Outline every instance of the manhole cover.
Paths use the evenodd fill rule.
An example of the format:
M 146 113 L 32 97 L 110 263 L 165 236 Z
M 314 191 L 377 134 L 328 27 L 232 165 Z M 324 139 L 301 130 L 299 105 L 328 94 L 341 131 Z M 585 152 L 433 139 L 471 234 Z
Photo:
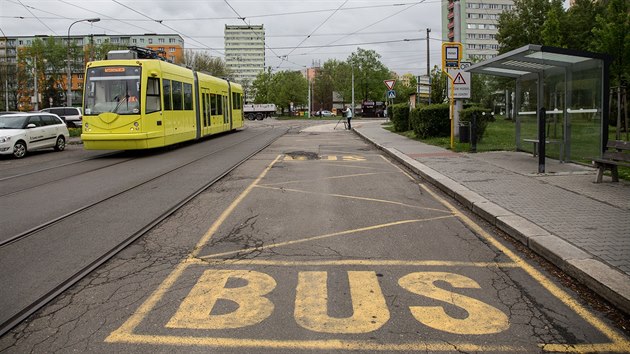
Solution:
M 313 152 L 299 151 L 293 151 L 295 152 L 290 152 L 284 153 L 289 156 L 293 159 L 306 160 L 315 160 L 319 159 L 319 158 L 318 154 Z

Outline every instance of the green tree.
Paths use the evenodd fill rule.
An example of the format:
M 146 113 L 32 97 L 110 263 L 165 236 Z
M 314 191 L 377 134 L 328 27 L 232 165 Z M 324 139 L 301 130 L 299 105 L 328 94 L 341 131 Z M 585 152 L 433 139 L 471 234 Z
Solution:
M 407 103 L 409 100 L 409 96 L 417 92 L 417 77 L 412 74 L 408 73 L 403 75 L 403 78 L 399 79 L 396 84 L 395 88 L 396 92 L 396 98 L 394 99 L 394 103 Z
M 273 75 L 269 66 L 266 71 L 260 72 L 255 79 L 252 84 L 252 93 L 254 96 L 254 103 L 260 104 L 261 103 L 272 103 L 272 87 L 271 87 Z
M 549 7 L 546 18 L 541 29 L 542 44 L 550 46 L 561 47 L 566 47 L 565 33 L 564 29 L 566 20 L 565 12 L 563 8 L 563 4 L 561 0 L 552 0 Z
M 317 73 L 313 81 L 313 100 L 321 106 L 321 109 L 325 109 L 329 110 L 332 109 L 333 99 L 333 93 L 338 85 L 339 78 L 342 76 L 342 67 L 344 63 L 334 59 L 330 59 L 323 64 L 317 71 Z
M 602 2 L 589 0 L 575 0 L 575 4 L 567 10 L 566 16 L 566 20 L 564 24 L 565 47 L 580 50 L 590 50 L 591 43 L 594 41 L 593 24 L 595 23 L 597 15 L 601 13 L 603 8 Z
M 447 81 L 448 77 L 438 66 L 434 66 L 431 72 L 431 104 L 437 104 L 444 103 L 447 97 L 446 93 L 447 85 Z
M 271 96 L 272 102 L 283 111 L 287 108 L 288 109 L 292 103 L 295 109 L 296 107 L 306 105 L 308 96 L 308 83 L 305 77 L 298 71 L 281 71 L 277 73 L 274 73 L 271 79 Z
M 591 47 L 593 51 L 606 53 L 610 54 L 613 58 L 610 70 L 612 85 L 625 85 L 629 82 L 630 76 L 630 5 L 628 0 L 609 0 L 608 4 L 605 10 L 602 14 L 597 16 L 595 26 L 592 30 L 594 37 Z
M 499 16 L 498 25 L 498 32 L 496 38 L 499 44 L 499 53 L 501 54 L 528 44 L 539 44 L 543 43 L 542 30 L 550 5 L 549 0 L 515 0 L 513 10 L 504 12 Z
M 380 55 L 373 50 L 367 50 L 357 47 L 357 51 L 352 53 L 346 61 L 351 66 L 351 70 L 354 70 L 355 98 L 362 100 L 382 101 L 385 97 L 386 89 L 382 82 L 387 79 L 392 79 L 389 69 L 380 61 Z M 347 89 L 337 91 L 343 92 L 344 101 L 351 96 Z M 351 85 L 346 86 L 351 90 Z

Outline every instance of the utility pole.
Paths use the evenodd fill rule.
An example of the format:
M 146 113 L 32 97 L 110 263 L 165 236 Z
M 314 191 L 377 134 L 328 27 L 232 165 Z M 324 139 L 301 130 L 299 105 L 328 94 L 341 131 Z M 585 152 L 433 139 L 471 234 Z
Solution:
M 352 108 L 351 106 L 352 115 L 353 119 L 355 116 L 355 100 L 354 81 L 354 68 L 352 65 Z
M 455 0 L 454 3 L 454 41 L 461 43 L 461 4 L 459 0 Z M 453 115 L 455 135 L 459 137 L 459 113 L 463 106 L 463 99 L 454 99 L 455 103 Z M 453 83 L 450 84 L 454 85 Z
M 431 81 L 430 60 L 430 52 L 429 33 L 431 32 L 431 28 L 426 28 L 426 36 L 427 56 L 427 74 L 429 81 L 429 92 L 428 103 L 430 106 L 431 102 Z
M 37 59 L 35 56 L 34 61 L 34 66 L 33 70 L 34 74 L 33 73 L 34 81 L 34 111 L 38 111 L 39 109 L 39 99 L 37 73 Z

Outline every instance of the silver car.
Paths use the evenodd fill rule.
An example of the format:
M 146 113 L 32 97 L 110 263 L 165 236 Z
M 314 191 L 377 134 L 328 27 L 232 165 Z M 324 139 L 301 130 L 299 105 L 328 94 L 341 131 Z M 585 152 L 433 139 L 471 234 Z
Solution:
M 45 108 L 40 111 L 42 112 L 53 113 L 60 117 L 66 123 L 68 127 L 78 128 L 82 126 L 82 116 L 81 109 L 74 107 L 52 107 L 50 108 Z
M 7 155 L 12 155 L 16 158 L 21 158 L 25 156 L 28 151 L 47 148 L 52 148 L 56 151 L 63 151 L 69 138 L 69 133 L 66 124 L 58 116 L 48 113 L 37 112 L 35 113 L 23 113 L 9 114 L 0 116 L 0 154 Z

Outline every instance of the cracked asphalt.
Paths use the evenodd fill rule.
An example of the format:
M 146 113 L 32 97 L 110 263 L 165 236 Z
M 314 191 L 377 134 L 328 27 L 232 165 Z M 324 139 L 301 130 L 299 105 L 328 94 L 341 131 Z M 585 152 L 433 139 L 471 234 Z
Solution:
M 98 270 L 0 339 L 0 353 L 122 352 L 127 353 L 215 353 L 376 352 L 598 352 L 624 352 L 629 348 L 627 335 L 544 268 L 515 249 L 492 229 L 485 227 L 433 189 L 392 162 L 353 133 L 345 130 L 294 129 L 220 181 Z

